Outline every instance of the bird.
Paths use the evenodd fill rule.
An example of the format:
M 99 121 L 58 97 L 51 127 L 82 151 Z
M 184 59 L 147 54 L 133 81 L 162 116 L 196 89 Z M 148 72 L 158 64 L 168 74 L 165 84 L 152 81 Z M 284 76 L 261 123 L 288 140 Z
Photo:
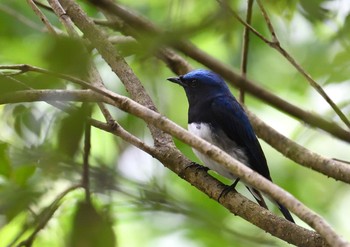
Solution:
M 198 136 L 221 149 L 234 158 L 272 182 L 266 158 L 246 113 L 243 108 L 233 95 L 222 77 L 211 71 L 203 69 L 196 69 L 186 74 L 176 77 L 167 78 L 167 80 L 182 86 L 185 91 L 189 103 L 188 114 L 188 131 Z M 228 188 L 234 188 L 238 182 L 240 180 L 226 168 L 193 148 L 194 153 L 204 164 L 208 168 L 223 176 L 235 182 Z M 260 191 L 246 184 L 247 188 L 261 207 L 268 209 L 265 201 Z M 291 222 L 295 223 L 293 218 L 287 208 L 277 201 L 272 200 L 278 207 L 285 218 Z

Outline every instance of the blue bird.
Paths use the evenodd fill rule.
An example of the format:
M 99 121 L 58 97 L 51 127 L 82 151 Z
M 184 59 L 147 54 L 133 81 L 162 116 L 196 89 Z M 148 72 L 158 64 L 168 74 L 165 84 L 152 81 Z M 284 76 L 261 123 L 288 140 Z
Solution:
M 190 132 L 215 145 L 233 157 L 257 172 L 268 180 L 272 181 L 264 154 L 246 114 L 244 110 L 231 93 L 228 87 L 222 78 L 213 72 L 202 69 L 198 69 L 178 77 L 168 78 L 167 80 L 181 85 L 184 89 L 189 102 L 188 121 L 188 128 Z M 198 151 L 193 149 L 198 158 L 210 169 L 231 180 L 235 180 L 231 187 L 235 186 L 239 180 L 231 172 L 221 165 Z M 268 209 L 263 197 L 259 191 L 252 187 L 246 186 L 250 192 L 261 206 Z M 275 202 L 286 219 L 294 223 L 294 221 L 289 211 L 279 202 Z

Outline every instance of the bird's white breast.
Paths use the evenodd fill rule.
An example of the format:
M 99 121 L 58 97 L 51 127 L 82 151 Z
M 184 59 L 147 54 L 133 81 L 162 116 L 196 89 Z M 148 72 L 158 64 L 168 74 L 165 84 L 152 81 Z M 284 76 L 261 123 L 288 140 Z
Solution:
M 236 143 L 225 135 L 225 133 L 221 130 L 213 132 L 209 124 L 201 123 L 192 123 L 188 125 L 188 130 L 192 133 L 198 136 L 212 144 L 218 147 L 230 155 L 234 158 L 245 164 L 249 166 L 247 157 L 245 153 L 242 149 L 238 147 Z M 206 166 L 210 169 L 229 179 L 235 179 L 236 177 L 224 167 L 220 164 L 214 161 L 207 156 L 201 153 L 195 149 L 192 150 L 196 155 L 204 164 Z

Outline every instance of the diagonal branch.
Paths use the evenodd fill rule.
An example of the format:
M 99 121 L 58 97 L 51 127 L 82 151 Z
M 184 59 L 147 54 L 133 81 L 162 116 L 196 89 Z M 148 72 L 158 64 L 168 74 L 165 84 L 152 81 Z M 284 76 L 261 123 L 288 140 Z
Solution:
M 350 129 L 350 122 L 345 115 L 328 95 L 323 89 L 300 65 L 281 45 L 278 39 L 273 26 L 267 13 L 260 0 L 257 0 L 258 5 L 267 24 L 269 30 L 272 36 L 272 42 L 265 38 L 258 32 L 248 23 L 243 20 L 226 4 L 221 1 L 219 1 L 220 4 L 225 5 L 224 7 L 229 9 L 231 14 L 241 23 L 247 28 L 248 28 L 256 35 L 267 44 L 271 47 L 275 49 L 283 56 L 296 68 L 298 72 L 302 74 L 313 88 L 319 93 L 332 108 L 339 117 L 345 124 Z
M 81 187 L 81 185 L 73 185 L 62 192 L 54 199 L 52 203 L 45 208 L 43 209 L 38 218 L 37 222 L 35 222 L 36 225 L 34 230 L 26 239 L 17 244 L 16 247 L 26 246 L 27 247 L 31 247 L 34 240 L 37 235 L 46 225 L 56 211 L 59 207 L 62 200 L 66 195 L 75 190 Z M 14 245 L 16 241 L 20 236 L 19 236 L 8 245 L 9 247 Z
M 248 27 L 244 27 L 243 36 L 243 42 L 241 60 L 241 68 L 242 78 L 246 78 L 247 71 L 248 65 L 248 55 L 250 36 L 250 31 Z M 249 25 L 251 23 L 252 13 L 252 8 L 254 0 L 248 0 L 247 5 L 246 21 Z M 240 88 L 239 93 L 239 99 L 240 103 L 244 104 L 244 88 Z
M 284 204 L 293 212 L 308 224 L 319 232 L 327 241 L 335 246 L 347 246 L 345 240 L 339 237 L 328 224 L 319 216 L 308 209 L 291 195 L 258 174 L 246 166 L 236 161 L 230 156 L 211 144 L 192 134 L 155 112 L 123 96 L 118 95 L 114 93 L 103 90 L 105 97 L 97 96 L 106 103 L 111 104 L 121 109 L 139 117 L 159 128 L 169 133 L 220 163 L 234 174 L 238 176 L 243 180 Z M 188 180 L 187 176 L 197 176 L 196 173 L 190 173 L 178 167 L 179 155 L 175 152 L 168 149 L 169 152 L 165 153 L 161 150 L 164 155 L 158 159 L 161 161 L 170 162 L 177 167 L 174 172 L 184 174 L 184 178 Z M 221 193 L 218 189 L 214 194 L 210 188 L 211 194 L 209 195 L 217 200 Z M 230 204 L 227 205 L 226 197 L 222 204 L 230 209 Z M 48 99 L 41 94 L 37 99 L 39 100 Z M 294 228 L 294 224 L 285 221 L 286 226 L 289 225 Z M 102 89 L 94 88 L 97 91 Z M 58 100 L 55 97 L 51 100 Z M 233 197 L 229 197 L 230 202 Z M 38 90 L 41 91 L 45 93 L 45 90 Z M 264 230 L 267 226 L 264 224 Z M 83 97 L 77 95 L 77 97 Z M 284 236 L 284 239 L 288 236 Z
M 333 121 L 326 120 L 317 114 L 302 109 L 284 100 L 276 95 L 271 93 L 252 81 L 248 80 L 232 70 L 231 68 L 218 60 L 210 56 L 189 42 L 183 40 L 179 40 L 171 44 L 174 48 L 182 52 L 186 55 L 201 63 L 222 76 L 235 87 L 244 88 L 247 92 L 264 101 L 275 108 L 292 116 L 310 125 L 321 129 L 344 141 L 350 142 L 350 132 L 342 128 Z M 124 7 L 119 6 L 108 0 L 92 1 L 91 2 L 105 10 L 117 16 L 124 21 L 123 25 L 118 25 L 119 30 L 138 39 L 141 33 L 144 35 L 149 35 L 149 38 L 167 35 L 152 23 L 139 14 L 135 14 Z M 253 29 L 249 29 L 253 32 Z
M 316 156 L 310 155 L 312 156 L 307 155 L 309 152 L 309 150 L 305 149 L 299 145 L 287 138 L 283 136 L 271 128 L 268 128 L 268 132 L 265 128 L 256 128 L 257 135 L 269 143 L 276 149 L 294 161 L 307 167 L 311 168 L 324 174 L 335 178 L 344 181 L 348 181 L 349 177 L 349 173 L 344 165 L 335 164 L 330 160 L 326 158 L 320 156 L 316 154 Z M 261 121 L 258 121 L 258 119 L 252 117 L 251 120 L 254 126 L 261 126 Z M 271 140 L 270 136 L 278 136 L 279 138 Z M 177 61 L 173 61 L 172 64 L 176 63 L 181 58 L 177 56 Z M 321 118 L 317 120 L 317 118 L 313 121 L 326 121 Z M 332 128 L 332 124 L 328 121 L 329 127 Z M 171 60 L 171 57 L 167 57 L 167 61 Z M 185 72 L 187 67 L 184 67 Z M 345 133 L 350 134 L 348 132 L 344 131 Z M 228 69 L 224 71 L 230 71 Z
M 27 0 L 27 2 L 35 13 L 45 25 L 48 31 L 53 34 L 56 34 L 55 28 L 53 27 L 47 18 L 36 5 L 36 3 L 32 0 Z
M 117 53 L 112 44 L 108 40 L 108 36 L 95 26 L 93 22 L 83 11 L 78 4 L 71 0 L 60 0 L 61 5 L 63 6 L 66 12 L 70 17 L 78 28 L 83 32 L 85 36 L 99 52 L 104 60 L 108 63 L 114 73 L 118 76 L 125 86 L 125 87 L 135 101 L 157 112 L 157 110 L 149 95 L 145 91 L 141 83 L 132 70 L 121 55 Z M 150 125 L 149 127 L 154 140 L 155 146 L 160 145 L 163 143 L 172 143 L 171 137 L 158 130 L 158 129 Z
M 275 131 L 274 129 L 267 125 L 246 109 L 250 118 L 254 119 L 253 125 L 259 136 L 261 137 L 280 152 L 290 158 L 294 161 L 306 167 L 310 168 L 341 181 L 348 183 L 350 183 L 350 167 L 347 165 L 332 159 L 328 159 L 301 146 Z M 45 92 L 46 97 L 40 99 L 46 101 L 54 101 L 58 99 L 62 101 L 70 101 L 74 100 L 83 102 L 88 101 L 94 101 L 101 102 L 102 100 L 88 90 L 76 90 L 72 91 L 66 90 L 53 90 Z M 23 98 L 29 101 L 37 101 L 45 91 L 39 90 L 32 91 L 27 90 L 8 94 L 2 95 L 0 99 L 0 104 L 23 102 Z M 105 93 L 99 89 L 96 89 L 90 85 L 90 88 L 108 97 L 109 93 Z
M 83 165 L 82 180 L 81 184 L 85 191 L 85 199 L 86 203 L 91 203 L 90 181 L 90 167 L 89 160 L 91 148 L 91 127 L 90 123 L 86 122 L 85 121 L 84 132 L 84 144 L 83 161 Z M 84 105 L 83 103 L 83 107 L 88 107 Z M 91 112 L 89 112 L 89 117 L 91 114 Z
M 273 147 L 294 161 L 302 165 L 313 169 L 335 179 L 348 183 L 350 183 L 350 167 L 347 165 L 332 159 L 328 159 L 310 151 L 280 134 L 272 128 L 265 124 L 251 113 L 247 111 L 257 134 Z M 26 65 L 0 65 L 0 70 L 5 69 L 9 69 L 18 70 L 22 73 L 30 71 L 46 74 L 70 81 L 77 84 L 95 91 L 96 92 L 108 97 L 111 92 L 105 89 L 96 87 L 82 80 L 73 77 L 32 66 Z M 94 97 L 87 90 L 73 91 L 55 90 L 47 93 L 51 96 L 42 100 L 54 100 L 58 98 L 63 101 L 64 100 L 93 101 Z M 36 101 L 40 95 L 40 89 L 32 92 L 28 90 L 29 91 L 16 92 L 17 97 L 12 97 L 14 94 L 6 94 L 1 96 L 0 104 L 21 102 L 21 99 L 25 98 L 29 100 Z

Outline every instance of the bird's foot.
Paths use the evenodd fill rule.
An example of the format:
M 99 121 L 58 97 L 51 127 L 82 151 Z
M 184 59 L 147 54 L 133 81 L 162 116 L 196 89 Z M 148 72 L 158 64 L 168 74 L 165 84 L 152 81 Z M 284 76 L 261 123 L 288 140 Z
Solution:
M 220 194 L 218 198 L 218 201 L 219 203 L 221 198 L 226 196 L 230 191 L 235 189 L 236 186 L 240 179 L 239 178 L 235 178 L 237 179 L 232 183 L 234 184 L 225 187 Z
M 193 169 L 197 172 L 198 171 L 202 170 L 206 172 L 210 169 L 206 167 L 198 164 L 194 162 L 192 162 L 182 170 L 179 174 L 180 177 L 183 177 L 185 173 L 188 168 Z

